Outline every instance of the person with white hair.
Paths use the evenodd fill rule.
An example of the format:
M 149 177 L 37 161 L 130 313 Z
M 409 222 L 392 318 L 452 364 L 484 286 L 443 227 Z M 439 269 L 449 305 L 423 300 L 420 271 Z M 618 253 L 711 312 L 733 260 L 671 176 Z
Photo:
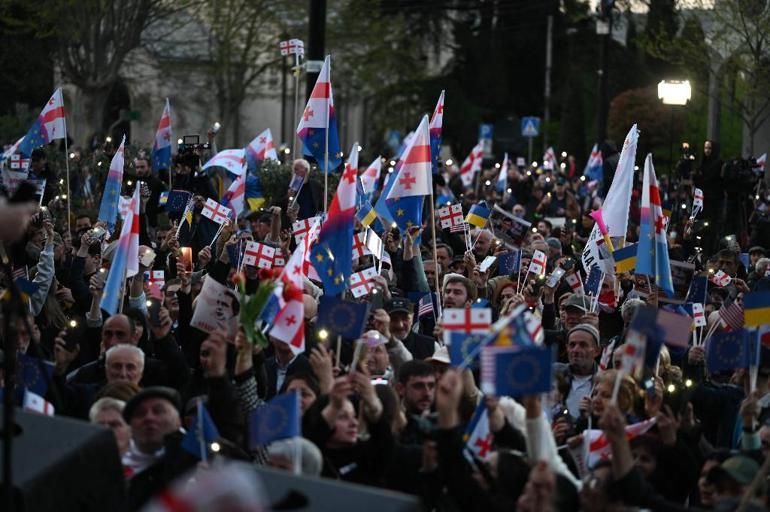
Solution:
M 115 437 L 119 453 L 122 457 L 128 449 L 131 437 L 131 428 L 122 416 L 123 409 L 125 408 L 125 402 L 111 397 L 103 397 L 96 401 L 91 407 L 89 413 L 89 421 L 93 424 L 99 425 L 111 429 Z

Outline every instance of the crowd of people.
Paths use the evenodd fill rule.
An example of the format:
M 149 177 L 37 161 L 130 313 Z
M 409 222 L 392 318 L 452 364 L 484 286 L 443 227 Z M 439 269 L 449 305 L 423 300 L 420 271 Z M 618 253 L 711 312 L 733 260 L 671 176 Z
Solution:
M 116 451 L 105 455 L 122 459 L 128 507 L 137 511 L 189 470 L 208 471 L 223 457 L 397 491 L 418 497 L 424 510 L 737 510 L 766 510 L 770 437 L 770 345 L 761 349 L 755 384 L 746 368 L 710 372 L 703 343 L 661 349 L 658 360 L 636 379 L 615 368 L 636 312 L 647 305 L 664 308 L 663 293 L 631 271 L 605 274 L 597 298 L 567 284 L 569 274 L 588 278 L 581 256 L 595 222 L 588 214 L 600 207 L 612 181 L 619 152 L 605 144 L 602 179 L 587 179 L 571 157 L 547 167 L 530 164 L 509 167 L 506 189 L 496 189 L 499 171 L 489 159 L 467 187 L 456 169 L 440 169 L 433 186 L 455 197 L 465 213 L 482 199 L 511 216 L 493 214 L 484 228 L 466 227 L 471 233 L 441 227 L 439 216 L 403 233 L 387 228 L 381 235 L 389 257 L 373 280 L 375 293 L 345 299 L 371 304 L 359 339 L 339 339 L 316 327 L 323 284 L 305 276 L 302 293 L 305 351 L 298 353 L 264 326 L 269 344 L 255 343 L 245 329 L 204 331 L 190 325 L 208 279 L 234 291 L 221 307 L 237 315 L 240 296 L 232 276 L 243 270 L 240 286 L 251 297 L 277 275 L 231 259 L 244 240 L 257 241 L 291 255 L 300 242 L 292 234 L 292 224 L 323 211 L 322 188 L 304 178 L 318 170 L 302 158 L 292 163 L 292 172 L 306 180 L 307 187 L 268 199 L 261 209 L 243 212 L 214 238 L 218 227 L 201 213 L 206 199 L 222 200 L 211 175 L 201 171 L 199 156 L 179 155 L 171 172 L 155 172 L 144 152 L 126 160 L 123 196 L 141 185 L 139 271 L 122 289 L 120 313 L 109 315 L 100 308 L 106 275 L 116 253 L 119 226 L 110 233 L 96 215 L 114 146 L 109 143 L 94 150 L 73 151 L 69 199 L 63 184 L 64 167 L 46 159 L 56 147 L 37 148 L 31 158 L 29 176 L 46 177 L 43 207 L 6 201 L 0 207 L 0 234 L 13 269 L 28 268 L 28 311 L 5 329 L 6 347 L 14 343 L 18 356 L 50 362 L 50 377 L 42 395 L 59 414 L 101 425 L 113 431 Z M 712 141 L 705 142 L 703 156 L 661 179 L 670 260 L 693 265 L 695 275 L 721 271 L 732 278 L 724 287 L 710 281 L 704 305 L 710 333 L 732 329 L 719 313 L 750 291 L 770 289 L 770 233 L 765 228 L 770 195 L 760 182 L 737 183 Z M 543 344 L 554 348 L 551 393 L 509 397 L 483 394 L 478 367 L 454 364 L 443 336 L 443 310 L 483 306 L 492 310 L 492 322 L 521 311 L 521 305 L 538 320 Z M 299 392 L 302 435 L 255 446 L 249 439 L 249 418 L 274 398 Z M 207 448 L 208 464 L 181 446 L 203 403 L 219 434 L 215 451 Z M 481 452 L 466 449 L 468 426 L 480 405 L 486 410 L 491 438 Z M 160 199 L 168 189 L 189 191 L 196 200 L 191 222 L 185 225 L 183 212 L 169 213 Z M 625 243 L 639 240 L 642 172 L 636 173 Z M 527 271 L 536 250 L 548 255 L 544 276 L 563 268 L 565 275 L 548 286 Z M 601 429 L 606 451 L 587 465 L 579 450 L 589 432 Z M 497 262 L 482 268 L 484 258 L 519 251 L 519 265 L 507 274 Z M 157 309 L 149 308 L 153 271 L 164 271 Z M 691 216 L 695 188 L 704 191 L 704 210 L 695 220 Z M 354 259 L 354 272 L 376 264 L 370 254 Z M 512 236 L 513 216 L 532 224 L 519 236 Z M 191 268 L 180 255 L 187 246 L 195 257 Z M 636 436 L 629 427 L 654 423 Z M 424 296 L 433 297 L 431 308 L 422 308 Z

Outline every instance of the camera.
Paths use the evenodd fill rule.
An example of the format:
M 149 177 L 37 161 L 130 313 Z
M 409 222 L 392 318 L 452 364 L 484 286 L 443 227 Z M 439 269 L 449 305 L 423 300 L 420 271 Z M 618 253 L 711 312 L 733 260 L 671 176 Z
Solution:
M 182 142 L 178 144 L 178 154 L 182 155 L 192 153 L 200 154 L 201 150 L 207 150 L 211 147 L 208 142 L 200 143 L 200 135 L 185 135 L 181 138 Z

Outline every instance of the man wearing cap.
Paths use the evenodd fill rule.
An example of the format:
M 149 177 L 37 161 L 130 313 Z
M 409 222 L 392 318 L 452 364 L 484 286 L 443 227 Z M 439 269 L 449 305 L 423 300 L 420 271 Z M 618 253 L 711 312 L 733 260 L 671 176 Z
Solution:
M 412 359 L 411 353 L 406 349 L 401 341 L 392 337 L 390 339 L 376 330 L 370 330 L 363 334 L 362 339 L 367 345 L 367 358 L 366 362 L 370 375 L 374 378 L 380 378 L 388 381 L 392 380 L 395 374 L 403 363 Z M 393 345 L 389 348 L 387 345 Z
M 745 270 L 748 272 L 752 271 L 755 267 L 758 260 L 766 256 L 766 252 L 764 248 L 760 246 L 754 246 L 749 249 L 748 253 L 750 260 L 750 268 Z
M 591 313 L 591 305 L 590 298 L 584 295 L 571 294 L 560 307 L 559 316 L 561 321 L 558 329 L 548 328 L 553 326 L 544 321 L 545 339 L 545 343 L 550 346 L 554 345 L 558 345 L 558 360 L 563 362 L 567 360 L 567 336 L 568 332 L 582 322 L 590 321 L 598 329 L 598 320 L 595 314 Z M 547 310 L 555 308 L 553 295 L 547 294 L 543 298 L 544 303 L 543 318 L 554 318 L 554 314 L 550 314 Z
M 127 452 L 123 456 L 122 461 L 128 481 L 129 506 L 132 511 L 138 509 L 153 496 L 164 489 L 173 480 L 195 465 L 197 459 L 180 447 L 183 436 L 180 416 L 181 398 L 174 389 L 159 386 L 146 388 L 133 397 L 126 405 L 123 411 L 123 417 L 130 426 L 132 435 Z
M 435 340 L 430 337 L 420 334 L 412 330 L 414 314 L 412 309 L 413 305 L 406 299 L 402 297 L 393 297 L 386 305 L 386 315 L 375 312 L 375 326 L 379 332 L 389 340 L 387 348 L 389 352 L 398 350 L 397 343 L 402 343 L 414 359 L 426 359 L 434 353 L 435 347 Z
M 714 500 L 714 508 L 718 510 L 734 510 L 748 489 L 759 470 L 759 464 L 753 459 L 745 455 L 736 455 L 726 459 L 718 466 L 713 467 L 707 475 L 707 480 L 715 486 Z M 760 497 L 764 495 L 767 483 L 763 482 L 754 490 L 749 502 L 749 507 L 743 510 L 762 510 Z
M 568 333 L 567 342 L 568 364 L 558 363 L 554 365 L 555 371 L 561 374 L 571 386 L 565 398 L 567 408 L 572 418 L 578 418 L 580 414 L 580 403 L 585 398 L 589 398 L 593 384 L 593 377 L 597 371 L 596 359 L 600 354 L 599 331 L 592 325 L 584 323 L 575 325 Z

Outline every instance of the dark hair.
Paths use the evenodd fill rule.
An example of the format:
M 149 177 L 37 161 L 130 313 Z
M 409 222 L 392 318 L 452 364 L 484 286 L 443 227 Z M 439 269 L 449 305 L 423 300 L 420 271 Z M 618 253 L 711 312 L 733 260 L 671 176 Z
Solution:
M 450 258 L 454 258 L 454 252 L 450 245 L 443 243 L 439 243 L 436 245 L 436 249 L 442 248 L 446 249 L 448 253 Z
M 320 397 L 321 395 L 320 385 L 318 379 L 311 371 L 301 370 L 287 376 L 280 392 L 285 392 L 291 382 L 298 380 L 302 381 L 315 393 L 316 397 Z
M 477 296 L 477 290 L 472 281 L 466 277 L 459 275 L 455 275 L 457 276 L 452 276 L 447 279 L 442 288 L 446 288 L 447 285 L 453 283 L 460 283 L 466 290 L 467 296 L 467 300 L 472 302 L 476 300 Z
M 32 151 L 30 158 L 32 162 L 43 160 L 47 160 L 47 155 L 44 149 L 40 148 L 37 148 Z
M 240 306 L 239 300 L 237 296 L 233 292 L 229 290 L 225 290 L 223 293 L 224 295 L 229 297 L 232 298 L 232 303 L 231 307 L 234 315 L 238 315 L 239 314 Z
M 734 251 L 730 249 L 721 249 L 716 255 L 716 260 L 720 259 L 720 258 L 733 260 L 737 264 L 739 260 L 738 254 Z
M 413 360 L 403 363 L 398 372 L 398 382 L 403 385 L 406 385 L 411 377 L 421 377 L 432 376 L 435 374 L 432 366 L 428 363 L 422 360 Z

